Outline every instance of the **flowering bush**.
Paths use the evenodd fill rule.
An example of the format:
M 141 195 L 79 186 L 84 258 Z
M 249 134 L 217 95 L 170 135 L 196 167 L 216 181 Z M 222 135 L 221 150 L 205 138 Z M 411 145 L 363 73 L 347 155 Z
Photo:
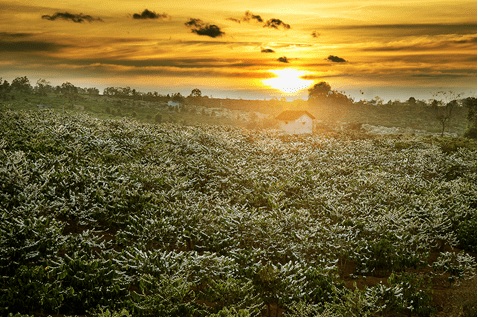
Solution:
M 353 313 L 360 315 L 399 312 L 410 305 L 416 293 L 397 300 L 392 305 L 379 299 L 392 298 L 403 285 L 401 281 L 390 287 L 381 284 L 370 291 L 348 291 L 340 281 L 339 268 L 344 261 L 353 261 L 356 266 L 354 274 L 384 276 L 426 266 L 430 252 L 456 246 L 476 252 L 476 242 L 468 239 L 474 228 L 468 224 L 476 219 L 476 151 L 462 147 L 448 154 L 435 144 L 413 137 L 375 137 L 344 135 L 284 136 L 273 130 L 251 131 L 228 127 L 141 124 L 133 120 L 99 120 L 80 114 L 63 116 L 51 111 L 31 112 L 3 111 L 0 115 L 0 285 L 1 313 L 78 315 L 87 313 L 124 312 L 134 315 L 245 315 L 278 314 L 270 308 L 281 308 L 286 314 Z M 442 256 L 431 270 L 438 274 L 458 266 L 457 280 L 474 275 L 472 262 L 466 258 L 466 270 L 458 267 L 463 257 Z M 359 311 L 346 311 L 346 295 L 380 307 L 363 305 Z M 24 306 L 11 295 L 23 294 L 27 288 L 37 290 Z M 427 312 L 427 297 L 420 307 Z

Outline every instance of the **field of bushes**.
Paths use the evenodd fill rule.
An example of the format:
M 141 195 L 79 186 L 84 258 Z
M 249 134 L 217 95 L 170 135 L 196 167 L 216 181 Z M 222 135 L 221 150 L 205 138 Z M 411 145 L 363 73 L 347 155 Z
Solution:
M 371 136 L 355 130 L 296 137 L 269 130 L 256 131 L 224 126 L 141 123 L 133 119 L 97 119 L 86 114 L 62 113 L 51 111 L 17 111 L 2 109 L 0 119 L 0 315 L 177 316 L 375 316 L 398 315 L 428 316 L 444 313 L 445 296 L 476 277 L 477 165 L 476 143 L 465 139 L 400 136 Z M 476 285 L 474 299 L 461 299 L 456 314 L 476 314 Z

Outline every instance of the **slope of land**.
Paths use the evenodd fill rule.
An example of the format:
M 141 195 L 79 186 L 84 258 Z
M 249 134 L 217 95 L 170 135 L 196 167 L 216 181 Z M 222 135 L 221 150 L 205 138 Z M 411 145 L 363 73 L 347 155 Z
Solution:
M 476 144 L 465 140 L 395 136 L 372 136 L 352 131 L 297 137 L 283 135 L 273 130 L 254 131 L 226 126 L 164 124 L 147 124 L 128 119 L 97 119 L 85 114 L 60 113 L 53 111 L 12 111 L 3 109 L 0 114 L 0 313 L 30 315 L 150 315 L 155 316 L 256 315 L 331 316 L 467 314 L 476 310 L 476 286 L 468 282 L 476 276 Z

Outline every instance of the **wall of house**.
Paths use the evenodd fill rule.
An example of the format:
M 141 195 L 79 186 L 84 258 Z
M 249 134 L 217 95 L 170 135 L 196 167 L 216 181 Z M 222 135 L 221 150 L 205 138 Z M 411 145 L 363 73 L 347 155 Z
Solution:
M 293 134 L 297 134 L 312 133 L 312 128 L 313 126 L 312 119 L 308 116 L 304 114 L 301 117 L 294 121 L 281 121 L 280 124 L 280 129 L 283 130 L 288 133 Z

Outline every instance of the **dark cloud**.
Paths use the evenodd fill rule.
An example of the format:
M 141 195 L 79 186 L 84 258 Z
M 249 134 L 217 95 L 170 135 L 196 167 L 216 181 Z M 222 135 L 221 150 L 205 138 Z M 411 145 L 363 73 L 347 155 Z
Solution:
M 279 27 L 281 27 L 287 30 L 288 29 L 292 28 L 291 27 L 290 25 L 285 23 L 279 19 L 269 19 L 264 25 L 264 27 L 279 29 Z
M 342 63 L 347 62 L 346 60 L 337 56 L 329 55 L 327 59 L 329 61 L 337 63 Z
M 195 19 L 191 18 L 188 22 L 185 23 L 186 26 L 191 29 L 191 32 L 199 35 L 203 35 L 208 36 L 214 38 L 219 37 L 225 34 L 225 33 L 221 31 L 219 27 L 215 25 L 210 25 L 206 23 L 199 19 Z
M 261 48 L 261 53 L 274 53 L 276 52 L 272 49 L 268 48 Z
M 4 38 L 2 39 L 8 38 L 12 38 L 12 39 L 30 37 L 35 35 L 37 34 L 31 33 L 23 33 L 5 32 L 0 32 L 0 38 Z
M 315 38 L 319 37 L 320 35 L 317 31 L 313 31 L 311 34 L 312 37 Z
M 276 60 L 283 63 L 289 63 L 289 59 L 288 61 L 287 57 L 283 56 L 285 57 L 280 57 Z
M 226 20 L 234 21 L 235 22 L 240 24 L 241 22 L 241 20 L 240 19 L 232 18 L 227 18 Z
M 161 19 L 172 18 L 167 14 L 166 13 L 158 14 L 153 11 L 148 11 L 150 10 L 146 9 L 140 14 L 136 14 L 138 13 L 133 14 L 133 19 Z
M 259 15 L 255 15 L 251 12 L 250 11 L 246 11 L 244 15 L 241 19 L 231 18 L 227 18 L 227 20 L 229 20 L 233 21 L 237 23 L 246 22 L 251 22 L 249 21 L 254 20 L 257 22 L 262 23 L 263 21 L 262 17 Z
M 252 14 L 250 11 L 246 11 L 244 16 L 242 17 L 242 21 L 249 22 L 251 20 L 256 20 L 256 21 L 261 23 L 263 22 L 263 18 L 262 20 L 261 16 Z
M 58 12 L 51 16 L 49 15 L 43 15 L 42 18 L 48 20 L 53 21 L 58 19 L 62 20 L 71 21 L 77 23 L 82 23 L 86 21 L 91 22 L 89 23 L 96 21 L 103 22 L 103 20 L 102 19 L 98 17 L 96 18 L 89 15 L 83 15 L 82 13 L 78 14 L 71 14 L 67 12 L 61 13 L 62 12 Z
M 5 52 L 22 52 L 26 53 L 33 52 L 49 52 L 58 51 L 63 48 L 68 47 L 68 46 L 56 43 L 49 42 L 43 41 L 8 41 L 0 40 L 0 51 Z

